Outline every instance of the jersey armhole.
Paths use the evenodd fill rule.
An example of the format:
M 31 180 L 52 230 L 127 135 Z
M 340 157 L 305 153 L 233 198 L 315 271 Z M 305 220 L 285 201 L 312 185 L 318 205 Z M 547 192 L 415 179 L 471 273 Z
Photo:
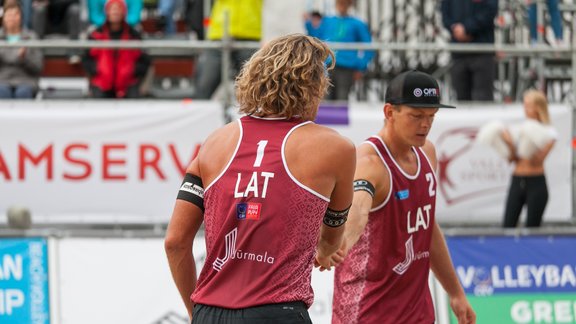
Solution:
M 383 157 L 375 144 L 369 141 L 366 141 L 361 144 L 367 144 L 371 146 L 378 155 L 381 161 L 385 168 L 386 172 L 388 172 L 389 178 L 389 190 L 388 194 L 384 200 L 381 204 L 375 207 L 370 209 L 370 212 L 373 212 L 383 208 L 387 203 L 391 197 L 393 182 L 391 171 L 385 161 Z
M 305 190 L 309 192 L 319 198 L 327 202 L 330 202 L 330 198 L 326 197 L 305 185 L 300 182 L 290 171 L 286 159 L 285 150 L 287 141 L 291 134 L 298 128 L 313 122 L 309 121 L 306 121 L 295 126 L 287 133 L 282 143 L 281 151 L 282 161 L 285 171 L 292 181 L 300 187 Z
M 236 156 L 240 146 L 242 140 L 243 134 L 243 129 L 241 119 L 238 119 L 239 134 L 238 141 L 236 145 L 236 147 L 232 155 L 226 165 L 220 173 L 211 183 L 206 186 L 205 187 L 205 192 L 209 190 L 212 186 L 214 184 L 223 176 L 230 166 L 232 162 Z

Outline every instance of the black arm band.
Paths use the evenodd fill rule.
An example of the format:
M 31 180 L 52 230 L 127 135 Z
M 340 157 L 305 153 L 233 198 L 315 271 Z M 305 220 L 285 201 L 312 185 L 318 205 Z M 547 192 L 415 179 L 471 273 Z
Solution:
M 204 212 L 204 190 L 201 178 L 197 176 L 187 173 L 185 176 L 179 191 L 178 192 L 177 199 L 187 201 L 199 207 Z
M 357 179 L 359 180 L 354 180 L 353 184 L 354 186 L 354 191 L 365 191 L 369 193 L 373 198 L 375 194 L 375 188 L 369 181 L 362 179 Z
M 346 209 L 341 211 L 335 211 L 329 208 L 327 210 L 324 216 L 323 221 L 324 224 L 330 227 L 337 227 L 341 226 L 346 222 L 350 207 Z

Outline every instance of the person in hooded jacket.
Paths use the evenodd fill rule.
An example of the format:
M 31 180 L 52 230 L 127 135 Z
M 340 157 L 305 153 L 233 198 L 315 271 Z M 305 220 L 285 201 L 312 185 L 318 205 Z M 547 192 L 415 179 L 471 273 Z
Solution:
M 141 97 L 140 88 L 141 83 L 150 65 L 150 58 L 142 49 L 124 48 L 92 48 L 85 53 L 83 60 L 83 65 L 89 77 L 90 89 L 91 96 L 95 98 L 136 98 Z M 102 41 L 113 40 L 141 40 L 141 35 L 125 21 L 127 9 L 124 0 L 108 0 L 105 7 L 106 17 L 105 23 L 90 33 L 89 39 Z

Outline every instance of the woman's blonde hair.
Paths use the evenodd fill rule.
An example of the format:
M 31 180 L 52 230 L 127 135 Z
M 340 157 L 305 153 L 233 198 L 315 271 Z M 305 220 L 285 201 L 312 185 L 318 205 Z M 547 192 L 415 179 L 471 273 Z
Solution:
M 240 107 L 239 111 L 248 115 L 261 116 L 275 115 L 289 118 L 298 116 L 305 120 L 313 120 L 316 115 L 318 106 L 326 92 L 329 83 L 328 70 L 333 68 L 334 62 L 334 54 L 326 44 L 315 38 L 299 34 L 293 34 L 274 39 L 265 45 L 246 62 L 236 80 L 236 94 Z M 326 61 L 330 57 L 331 64 L 326 67 Z
M 539 121 L 544 124 L 550 124 L 550 121 L 548 109 L 548 104 L 546 96 L 542 91 L 533 89 L 527 90 L 524 94 L 524 99 L 530 101 L 534 104 L 537 109 L 536 111 Z

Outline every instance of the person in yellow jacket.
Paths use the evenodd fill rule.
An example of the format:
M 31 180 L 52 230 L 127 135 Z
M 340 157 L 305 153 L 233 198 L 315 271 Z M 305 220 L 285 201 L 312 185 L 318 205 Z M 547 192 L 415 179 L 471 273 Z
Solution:
M 260 41 L 262 34 L 262 14 L 263 0 L 216 0 L 212 8 L 207 33 L 207 40 L 221 40 L 224 36 L 226 17 L 227 15 L 228 27 L 227 34 L 235 40 L 242 41 Z M 193 96 L 196 99 L 210 99 L 218 87 L 221 81 L 221 68 L 222 54 L 221 49 L 207 49 L 201 53 L 198 60 L 195 78 L 195 92 Z M 244 62 L 249 60 L 256 50 L 254 49 L 236 49 L 231 52 L 231 64 L 236 71 L 240 70 Z

